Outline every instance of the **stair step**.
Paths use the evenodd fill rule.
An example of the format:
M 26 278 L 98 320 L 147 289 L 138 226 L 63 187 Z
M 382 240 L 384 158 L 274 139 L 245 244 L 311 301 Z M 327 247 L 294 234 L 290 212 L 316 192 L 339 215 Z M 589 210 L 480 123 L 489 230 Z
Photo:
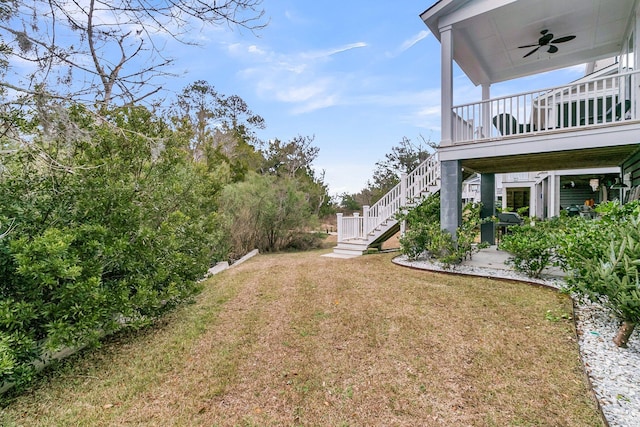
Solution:
M 360 256 L 362 255 L 364 251 L 362 250 L 340 249 L 336 247 L 336 248 L 333 249 L 333 253 L 339 255 L 356 256 Z
M 368 242 L 358 243 L 339 242 L 336 247 L 337 249 L 346 250 L 358 251 L 362 251 L 366 250 L 370 243 L 367 241 Z
M 346 255 L 348 254 L 342 254 L 331 252 L 332 253 L 323 254 L 322 257 L 334 258 L 345 259 L 349 259 L 357 257 L 363 255 L 361 254 L 352 254 Z

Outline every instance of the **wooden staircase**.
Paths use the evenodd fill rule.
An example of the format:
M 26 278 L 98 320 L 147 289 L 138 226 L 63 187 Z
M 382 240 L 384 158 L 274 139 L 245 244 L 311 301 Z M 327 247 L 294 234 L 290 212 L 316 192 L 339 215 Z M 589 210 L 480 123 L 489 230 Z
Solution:
M 356 213 L 352 216 L 346 217 L 339 213 L 337 220 L 338 239 L 337 244 L 332 253 L 325 256 L 344 258 L 360 256 L 371 248 L 380 248 L 384 242 L 401 230 L 402 225 L 396 218 L 397 214 L 418 204 L 429 195 L 440 190 L 440 164 L 437 152 L 434 153 L 409 174 L 403 174 L 399 183 L 377 202 L 371 206 L 364 206 L 362 214 Z

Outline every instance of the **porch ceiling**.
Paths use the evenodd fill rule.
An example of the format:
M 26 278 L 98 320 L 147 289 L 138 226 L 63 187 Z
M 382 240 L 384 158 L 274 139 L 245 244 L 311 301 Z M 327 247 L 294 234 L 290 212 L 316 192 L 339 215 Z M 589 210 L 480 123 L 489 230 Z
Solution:
M 435 36 L 440 40 L 440 28 L 451 25 L 454 45 L 454 59 L 474 84 L 493 83 L 552 70 L 585 63 L 619 54 L 624 38 L 625 31 L 630 21 L 637 0 L 441 0 L 420 15 Z M 527 58 L 522 57 L 533 48 L 518 48 L 524 45 L 535 44 L 541 36 L 540 31 L 547 29 L 557 38 L 575 34 L 575 39 L 557 45 L 559 51 L 550 55 L 544 46 Z
M 503 173 L 537 171 L 610 167 L 619 166 L 627 158 L 640 149 L 640 145 L 621 145 L 623 146 L 601 147 L 597 148 L 540 153 L 470 159 L 461 160 L 462 167 L 467 171 L 472 171 L 480 173 Z

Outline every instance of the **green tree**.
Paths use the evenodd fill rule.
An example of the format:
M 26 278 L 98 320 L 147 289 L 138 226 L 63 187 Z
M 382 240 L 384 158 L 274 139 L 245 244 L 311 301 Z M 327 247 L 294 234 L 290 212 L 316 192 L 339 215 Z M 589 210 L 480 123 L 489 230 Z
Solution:
M 411 172 L 421 163 L 428 158 L 430 154 L 429 149 L 433 144 L 421 137 L 417 144 L 413 142 L 407 137 L 403 137 L 402 140 L 392 147 L 390 152 L 385 155 L 385 159 L 376 163 L 376 167 L 373 174 L 373 180 L 367 184 L 367 189 L 373 196 L 370 204 L 378 200 L 399 183 L 401 174 Z
M 128 325 L 145 324 L 168 308 L 190 297 L 198 288 L 196 281 L 213 262 L 226 258 L 229 248 L 221 226 L 222 218 L 217 211 L 218 192 L 227 181 L 228 174 L 218 175 L 202 165 L 191 162 L 184 154 L 189 141 L 145 108 L 131 107 L 110 110 L 99 120 L 85 107 L 55 103 L 42 108 L 46 125 L 34 127 L 31 122 L 25 122 L 22 130 L 27 136 L 21 149 L 5 154 L 0 172 L 0 286 L 0 373 L 0 380 L 27 381 L 32 373 L 31 361 L 45 349 L 96 343 L 100 331 L 107 333 Z M 39 116 L 31 121 L 39 124 Z
M 340 200 L 340 207 L 347 211 L 353 212 L 358 211 L 362 209 L 362 205 L 357 202 L 355 194 L 349 194 L 345 192 L 339 196 Z
M 212 168 L 218 167 L 221 162 L 228 163 L 234 181 L 241 180 L 248 170 L 257 170 L 263 162 L 262 154 L 255 147 L 261 144 L 255 133 L 255 129 L 263 129 L 265 125 L 262 117 L 252 112 L 244 100 L 235 95 L 228 96 L 218 93 L 212 85 L 200 79 L 186 87 L 177 98 L 176 107 L 169 113 L 176 129 L 185 134 L 189 139 L 189 152 L 194 161 L 204 161 Z
M 263 153 L 264 161 L 261 172 L 296 181 L 298 186 L 298 190 L 304 193 L 311 212 L 316 216 L 322 216 L 331 213 L 330 200 L 328 193 L 328 187 L 324 180 L 324 171 L 318 175 L 313 167 L 313 163 L 319 154 L 319 148 L 312 145 L 314 137 L 298 135 L 285 143 L 277 139 L 271 140 Z

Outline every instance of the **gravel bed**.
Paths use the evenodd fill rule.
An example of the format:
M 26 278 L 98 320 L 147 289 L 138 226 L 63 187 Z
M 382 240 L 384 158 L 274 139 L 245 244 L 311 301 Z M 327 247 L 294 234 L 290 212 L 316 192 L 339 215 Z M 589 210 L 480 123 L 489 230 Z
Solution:
M 640 345 L 639 330 L 632 333 L 627 349 L 618 348 L 612 341 L 619 327 L 619 322 L 600 305 L 588 302 L 575 301 L 576 326 L 580 351 L 585 370 L 607 421 L 611 427 L 629 427 L 640 426 Z M 460 265 L 448 270 L 428 260 L 420 259 L 410 262 L 405 255 L 394 258 L 393 263 L 414 268 L 444 272 L 523 281 L 559 288 L 564 284 L 560 278 L 548 276 L 541 279 L 532 279 L 522 274 L 509 270 Z

